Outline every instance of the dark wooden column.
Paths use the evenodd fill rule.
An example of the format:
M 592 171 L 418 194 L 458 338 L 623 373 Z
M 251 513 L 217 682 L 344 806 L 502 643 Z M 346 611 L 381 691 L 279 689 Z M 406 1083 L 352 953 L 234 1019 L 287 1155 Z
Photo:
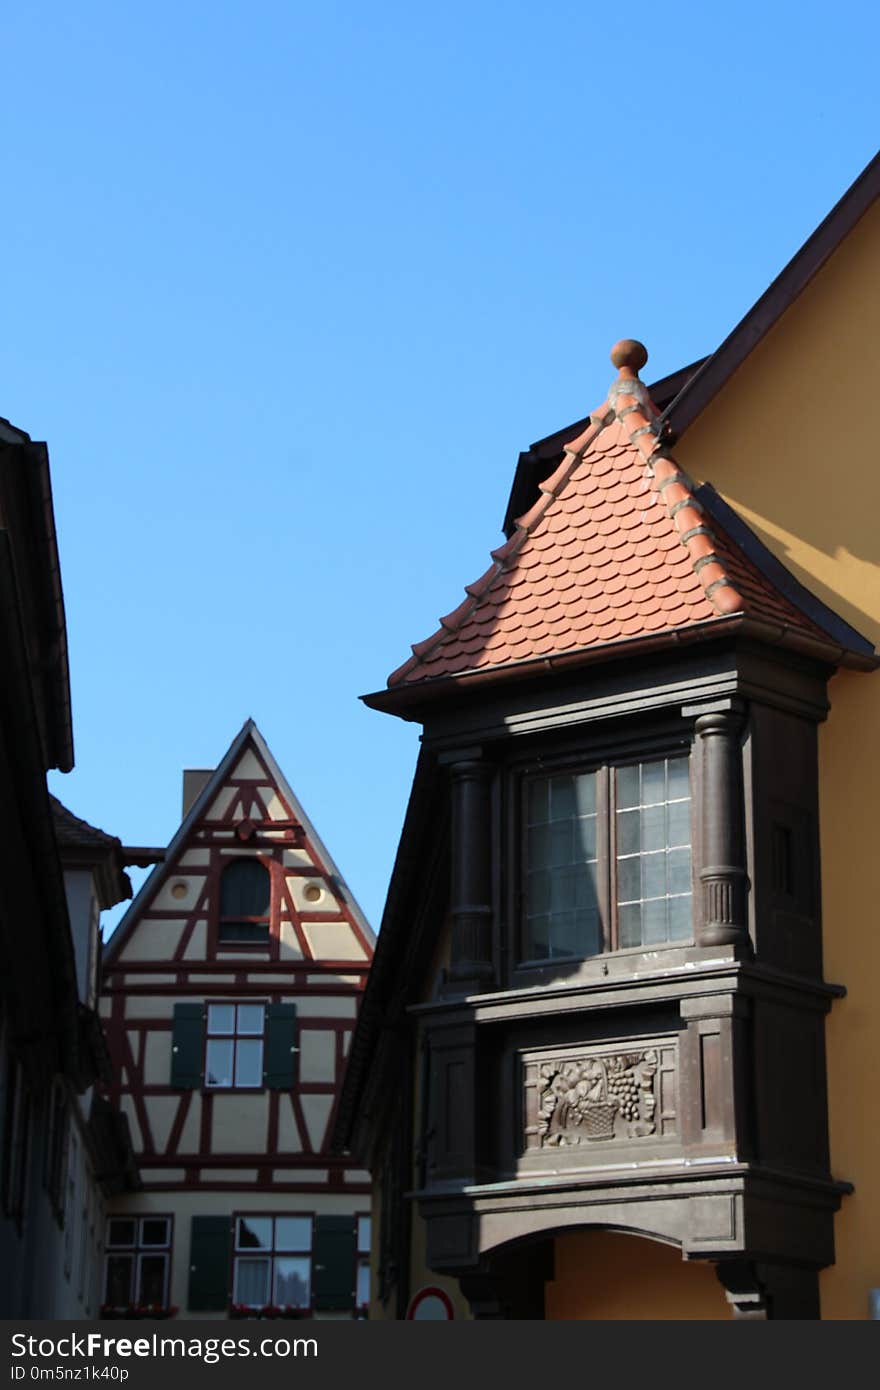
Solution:
M 495 973 L 492 955 L 491 844 L 491 765 L 477 758 L 468 758 L 451 764 L 452 827 L 452 935 L 448 981 L 454 991 L 468 993 L 487 989 L 494 981 Z
M 715 1271 L 723 1287 L 734 1319 L 763 1320 L 814 1320 L 821 1319 L 817 1272 L 813 1269 L 783 1264 L 775 1265 L 744 1260 L 719 1261 Z
M 701 896 L 697 917 L 697 943 L 702 946 L 729 945 L 747 945 L 749 940 L 746 904 L 748 881 L 745 867 L 743 794 L 740 737 L 742 718 L 734 709 L 700 715 L 694 724 L 702 757 L 701 799 L 702 865 L 700 872 Z

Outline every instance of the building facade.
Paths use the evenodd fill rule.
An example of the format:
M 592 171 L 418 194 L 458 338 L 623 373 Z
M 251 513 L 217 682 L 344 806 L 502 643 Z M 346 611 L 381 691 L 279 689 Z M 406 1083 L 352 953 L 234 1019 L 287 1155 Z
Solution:
M 122 843 L 72 816 L 47 790 L 48 769 L 71 770 L 73 753 L 65 621 L 46 446 L 0 420 L 0 798 L 0 1190 L 0 1312 L 4 1317 L 75 1318 L 94 1316 L 98 1305 L 105 1202 L 109 1194 L 137 1183 L 126 1127 L 96 1097 L 95 1082 L 108 1077 L 108 1056 L 96 1010 L 100 910 L 130 895 Z
M 638 377 L 648 354 L 628 339 L 612 352 L 618 375 L 600 409 L 521 458 L 503 544 L 461 604 L 367 703 L 423 725 L 422 746 L 374 966 L 355 1037 L 337 1133 L 375 1173 L 374 1317 L 406 1317 L 420 1291 L 435 1289 L 434 1315 L 569 1318 L 865 1318 L 877 1273 L 876 1138 L 854 1079 L 874 1040 L 869 834 L 878 812 L 876 637 L 880 627 L 876 471 L 859 448 L 860 411 L 850 409 L 852 343 L 872 361 L 877 339 L 880 167 L 875 161 L 718 352 L 650 393 Z M 816 401 L 835 402 L 833 436 L 816 428 Z
M 373 950 L 374 936 L 340 874 L 252 721 L 247 721 L 215 771 L 184 774 L 184 819 L 161 864 L 154 870 L 106 947 L 101 1007 L 115 1067 L 107 1098 L 130 1124 L 144 1186 L 137 1195 L 117 1198 L 109 1216 L 103 1304 L 111 1310 L 146 1304 L 192 1316 L 245 1316 L 276 1307 L 294 1316 L 351 1316 L 367 1304 L 369 1269 L 369 1177 L 360 1166 L 331 1152 L 329 1142 L 345 1059 Z

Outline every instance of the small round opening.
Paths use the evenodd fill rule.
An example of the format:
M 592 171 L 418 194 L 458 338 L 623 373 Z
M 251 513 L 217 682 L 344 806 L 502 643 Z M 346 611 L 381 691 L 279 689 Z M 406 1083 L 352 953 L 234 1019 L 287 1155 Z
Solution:
M 188 889 L 187 884 L 183 881 L 178 880 L 172 885 L 171 892 L 172 896 L 176 899 L 182 899 L 187 895 Z
M 319 902 L 323 894 L 323 891 L 320 885 L 316 883 L 310 882 L 305 885 L 303 892 L 305 900 L 311 903 Z

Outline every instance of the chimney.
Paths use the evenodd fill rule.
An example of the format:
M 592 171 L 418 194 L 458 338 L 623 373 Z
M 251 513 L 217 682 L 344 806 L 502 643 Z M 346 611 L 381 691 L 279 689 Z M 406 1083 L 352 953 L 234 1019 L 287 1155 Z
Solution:
M 214 769 L 183 769 L 183 786 L 182 815 L 184 819 L 201 792 L 213 775 Z

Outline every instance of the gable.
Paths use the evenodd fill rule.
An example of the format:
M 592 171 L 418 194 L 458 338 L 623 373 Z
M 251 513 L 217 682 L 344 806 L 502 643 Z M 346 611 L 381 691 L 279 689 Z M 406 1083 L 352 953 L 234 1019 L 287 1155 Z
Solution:
M 165 860 L 152 873 L 105 948 L 105 962 L 109 968 L 131 965 L 190 971 L 206 963 L 291 963 L 315 968 L 366 964 L 372 955 L 373 935 L 344 881 L 255 727 L 249 721 L 194 803 L 170 846 Z M 254 860 L 266 870 L 271 888 L 267 943 L 227 943 L 219 939 L 220 893 L 224 871 L 236 860 Z
M 676 453 L 683 467 L 696 479 L 708 479 L 745 520 L 762 541 L 802 583 L 875 644 L 880 640 L 880 568 L 877 564 L 877 517 L 880 513 L 880 472 L 864 425 L 880 363 L 880 201 L 868 210 L 796 299 L 677 442 Z

